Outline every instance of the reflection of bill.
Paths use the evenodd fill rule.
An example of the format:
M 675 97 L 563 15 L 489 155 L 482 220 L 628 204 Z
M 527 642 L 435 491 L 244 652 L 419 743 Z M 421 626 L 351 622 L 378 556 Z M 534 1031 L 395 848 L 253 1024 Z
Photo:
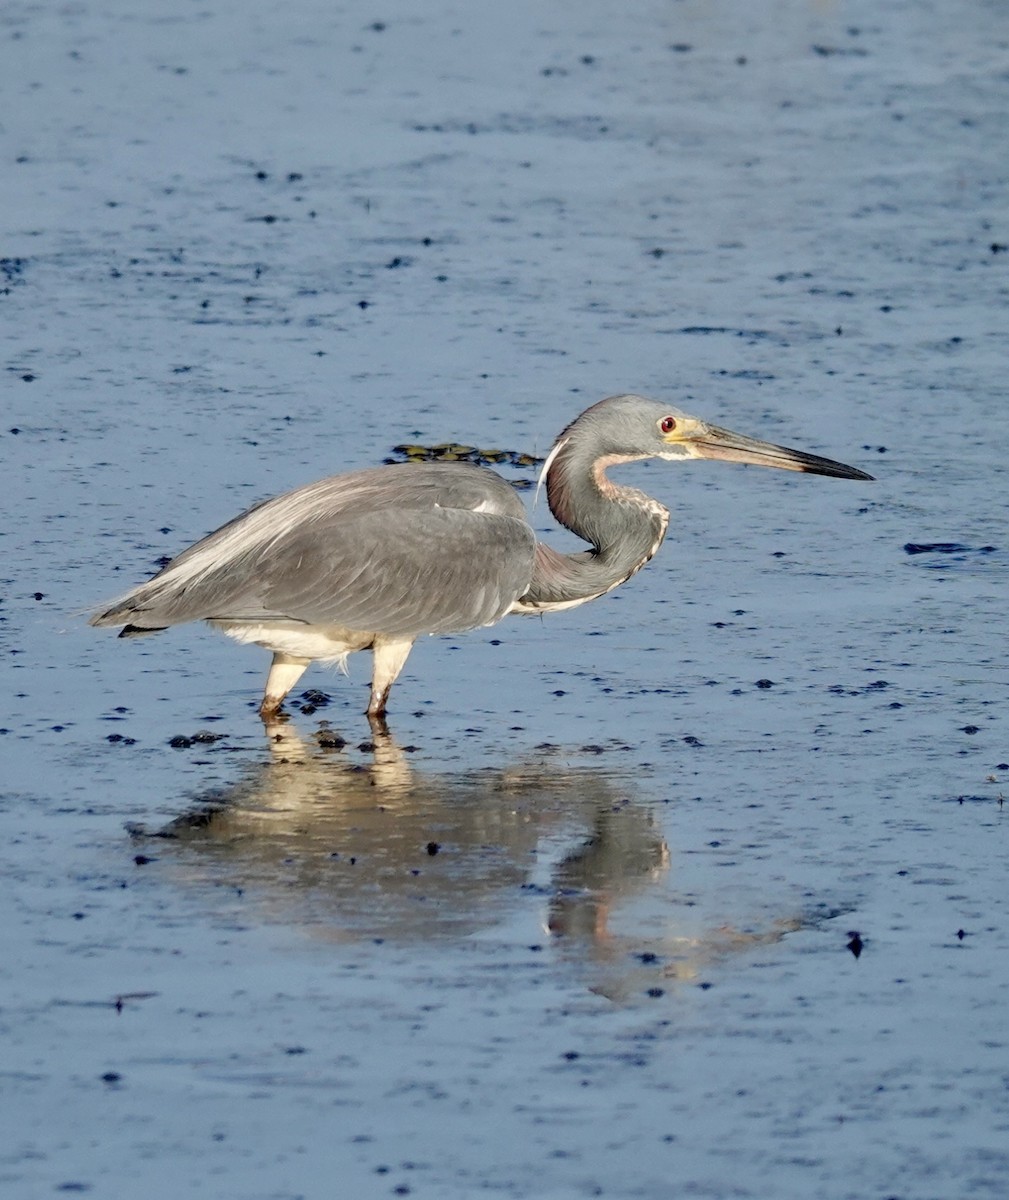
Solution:
M 720 959 L 762 944 L 772 944 L 803 925 L 798 916 L 774 920 L 766 931 L 739 930 L 727 925 L 692 933 L 677 928 L 674 906 L 668 905 L 659 918 L 637 926 L 621 918 L 620 903 L 629 893 L 621 881 L 638 881 L 630 886 L 639 893 L 648 880 L 658 883 L 669 867 L 670 855 L 664 840 L 650 838 L 640 822 L 652 823 L 649 811 L 629 806 L 597 810 L 592 835 L 558 864 L 553 873 L 554 884 L 549 907 L 549 928 L 563 955 L 592 960 L 593 990 L 617 1001 L 642 993 L 657 995 L 669 983 L 698 979 L 704 969 Z
M 380 731 L 362 755 L 345 752 L 333 731 L 321 730 L 318 745 L 306 744 L 290 726 L 279 721 L 268 728 L 271 754 L 229 789 L 202 798 L 154 836 L 176 846 L 175 860 L 189 883 L 238 888 L 259 916 L 309 928 L 313 935 L 342 940 L 379 938 L 403 943 L 462 936 L 494 928 L 534 904 L 541 924 L 565 960 L 592 964 L 607 977 L 592 986 L 613 996 L 646 989 L 652 983 L 695 974 L 689 965 L 763 938 L 718 931 L 711 939 L 677 936 L 677 906 L 662 887 L 671 859 L 650 807 L 613 770 L 568 767 L 551 761 L 515 767 L 435 774 L 413 768 L 411 755 Z M 643 906 L 648 912 L 644 937 L 632 932 Z M 770 937 L 776 941 L 787 928 L 783 922 Z

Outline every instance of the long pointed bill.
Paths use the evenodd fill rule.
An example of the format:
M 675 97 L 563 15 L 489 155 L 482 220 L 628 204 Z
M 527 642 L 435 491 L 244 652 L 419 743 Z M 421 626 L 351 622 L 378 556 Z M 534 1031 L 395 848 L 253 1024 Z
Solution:
M 682 436 L 681 445 L 692 457 L 755 465 L 846 479 L 872 481 L 874 477 L 860 470 L 834 460 L 755 439 L 703 422 L 697 422 L 697 427 Z

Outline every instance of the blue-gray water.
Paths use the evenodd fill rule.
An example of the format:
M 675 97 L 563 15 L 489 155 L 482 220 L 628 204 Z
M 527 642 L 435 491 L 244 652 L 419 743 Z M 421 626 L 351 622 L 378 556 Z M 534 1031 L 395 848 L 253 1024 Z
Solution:
M 19 1199 L 79 1191 L 105 1198 L 530 1197 L 995 1198 L 1009 1189 L 1007 1012 L 1005 538 L 1007 183 L 1004 142 L 1006 11 L 1002 5 L 823 3 L 435 4 L 221 3 L 177 10 L 90 4 L 10 7 L 0 17 L 3 412 L 3 774 L 0 1185 Z M 332 699 L 271 746 L 254 717 L 267 657 L 196 628 L 129 643 L 86 627 L 78 611 L 134 584 L 169 555 L 256 500 L 323 475 L 381 461 L 396 443 L 450 441 L 542 454 L 575 411 L 616 390 L 641 390 L 736 429 L 849 461 L 879 476 L 872 486 L 708 464 L 648 464 L 623 473 L 674 509 L 669 541 L 649 568 L 613 596 L 570 613 L 419 644 L 392 696 L 393 743 L 367 748 L 365 655 L 346 679 L 315 669 L 304 680 Z M 320 720 L 349 740 L 344 750 L 316 748 Z M 533 523 L 565 545 L 541 503 Z M 169 746 L 206 729 L 221 739 Z

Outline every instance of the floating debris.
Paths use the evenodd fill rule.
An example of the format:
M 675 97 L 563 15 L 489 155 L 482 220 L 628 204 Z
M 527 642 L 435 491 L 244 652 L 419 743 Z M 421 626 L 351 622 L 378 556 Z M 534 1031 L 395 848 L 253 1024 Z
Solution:
M 475 465 L 497 467 L 503 466 L 524 470 L 535 469 L 544 463 L 544 458 L 523 452 L 477 447 L 451 442 L 427 446 L 419 444 L 402 444 L 392 447 L 391 456 L 384 461 L 389 464 L 401 462 L 461 462 Z M 533 486 L 536 481 L 531 479 L 511 480 L 513 487 L 521 489 Z
M 168 745 L 173 748 L 180 749 L 186 749 L 197 744 L 213 744 L 224 739 L 226 735 L 205 730 L 201 730 L 191 735 L 175 735 L 168 740 Z
M 929 543 L 907 542 L 903 547 L 905 554 L 916 559 L 916 565 L 927 570 L 942 571 L 961 569 L 977 569 L 983 566 L 990 567 L 993 563 L 1001 565 L 1005 560 L 1005 556 L 998 546 L 987 544 L 979 546 L 956 542 L 939 542 Z
M 971 547 L 961 543 L 952 542 L 918 543 L 909 542 L 904 545 L 904 551 L 909 555 L 915 555 L 931 553 L 946 554 L 963 554 L 967 553 L 988 554 L 996 552 L 997 547 L 989 545 L 978 547 Z
M 442 443 L 429 446 L 417 444 L 401 444 L 393 447 L 392 452 L 402 461 L 462 461 L 471 462 L 481 465 L 505 465 L 521 468 L 528 468 L 543 464 L 543 458 L 521 452 L 495 449 L 485 449 L 457 443 Z
M 316 741 L 320 748 L 340 750 L 344 748 L 347 744 L 347 740 L 335 730 L 325 726 L 316 731 L 314 735 Z

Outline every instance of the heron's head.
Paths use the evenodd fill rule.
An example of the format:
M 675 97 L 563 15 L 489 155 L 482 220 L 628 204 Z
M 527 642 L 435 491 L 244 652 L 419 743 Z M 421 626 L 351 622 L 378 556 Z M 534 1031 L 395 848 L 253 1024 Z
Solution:
M 581 414 L 561 435 L 596 457 L 623 460 L 654 458 L 677 460 L 696 458 L 736 462 L 847 479 L 871 480 L 873 476 L 837 461 L 748 437 L 714 425 L 671 406 L 636 395 L 619 395 L 604 399 Z

